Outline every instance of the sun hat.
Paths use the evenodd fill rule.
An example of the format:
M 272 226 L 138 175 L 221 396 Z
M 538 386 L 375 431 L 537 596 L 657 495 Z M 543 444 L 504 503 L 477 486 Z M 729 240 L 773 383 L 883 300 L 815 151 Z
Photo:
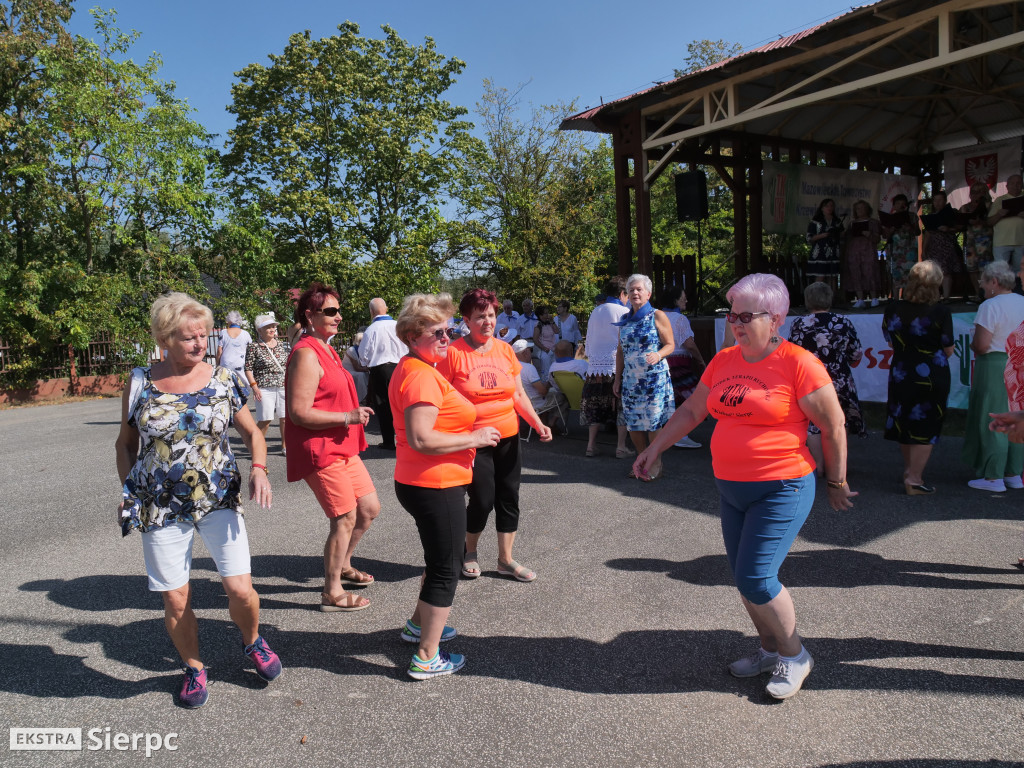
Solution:
M 534 347 L 534 342 L 521 338 L 512 343 L 512 348 L 514 352 L 518 353 L 530 348 Z
M 255 319 L 255 326 L 257 330 L 259 330 L 267 326 L 274 325 L 280 325 L 273 312 L 268 312 L 270 313 L 258 315 Z

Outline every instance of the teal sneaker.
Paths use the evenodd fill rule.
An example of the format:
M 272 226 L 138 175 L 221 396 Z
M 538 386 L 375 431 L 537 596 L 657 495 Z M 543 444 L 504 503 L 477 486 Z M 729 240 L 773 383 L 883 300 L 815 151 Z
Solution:
M 417 680 L 423 680 L 438 676 L 451 674 L 461 669 L 465 664 L 465 656 L 460 654 L 452 654 L 440 649 L 430 661 L 423 661 L 414 653 L 408 669 L 408 675 Z
M 406 623 L 400 634 L 402 640 L 411 643 L 419 643 L 421 636 L 421 628 L 409 619 Z M 445 625 L 439 641 L 444 642 L 452 639 L 457 636 L 457 632 L 454 627 Z

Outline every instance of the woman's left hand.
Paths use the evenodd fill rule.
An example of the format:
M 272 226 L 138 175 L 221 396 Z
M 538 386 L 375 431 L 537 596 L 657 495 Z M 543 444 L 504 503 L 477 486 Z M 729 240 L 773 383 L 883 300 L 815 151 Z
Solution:
M 835 511 L 841 511 L 853 508 L 852 499 L 860 494 L 853 492 L 847 482 L 841 488 L 827 487 L 829 504 Z
M 271 508 L 272 494 L 270 483 L 266 471 L 254 467 L 250 469 L 249 482 L 250 500 L 254 500 L 260 507 L 267 509 Z
M 550 442 L 553 438 L 553 434 L 550 427 L 544 424 L 534 428 L 541 442 Z
M 648 352 L 645 356 L 646 362 L 650 365 L 654 365 L 661 361 L 661 356 L 659 352 L 655 351 L 653 352 Z

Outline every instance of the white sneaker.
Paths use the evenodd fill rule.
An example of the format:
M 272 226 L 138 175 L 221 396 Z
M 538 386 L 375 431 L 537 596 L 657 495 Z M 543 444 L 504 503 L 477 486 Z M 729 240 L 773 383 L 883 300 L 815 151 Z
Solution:
M 803 646 L 799 655 L 792 659 L 779 656 L 772 676 L 766 687 L 766 692 L 775 699 L 786 699 L 798 693 L 805 679 L 813 668 L 813 659 Z
M 680 448 L 688 448 L 692 449 L 697 448 L 701 448 L 702 444 L 697 442 L 693 440 L 687 436 L 685 436 L 674 444 L 674 446 Z
M 971 488 L 984 491 L 999 493 L 1007 491 L 1007 487 L 1003 479 L 987 480 L 989 479 L 980 478 L 968 482 L 968 486 Z
M 857 299 L 859 300 L 854 301 L 852 307 L 857 309 L 862 308 L 865 306 L 865 302 L 862 300 Z
M 757 650 L 749 656 L 733 662 L 728 665 L 728 670 L 734 677 L 741 678 L 756 677 L 763 673 L 773 671 L 778 660 L 778 653 L 767 653 L 759 644 Z
M 1009 477 L 1004 477 L 1003 482 L 1007 489 L 1024 489 L 1024 480 L 1022 480 L 1021 476 L 1013 476 Z
M 871 300 L 870 305 L 872 307 L 878 307 L 879 305 L 879 299 L 875 298 Z

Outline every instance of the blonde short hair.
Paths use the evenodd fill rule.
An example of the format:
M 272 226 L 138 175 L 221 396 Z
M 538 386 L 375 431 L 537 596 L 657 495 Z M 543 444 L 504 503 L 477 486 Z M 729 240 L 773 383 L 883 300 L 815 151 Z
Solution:
M 153 303 L 150 314 L 151 320 L 150 333 L 157 345 L 166 349 L 166 343 L 175 332 L 187 321 L 203 323 L 209 333 L 213 330 L 213 315 L 210 309 L 185 293 L 171 292 L 158 297 Z
M 399 339 L 408 346 L 410 341 L 421 335 L 428 326 L 449 320 L 454 314 L 454 306 L 451 295 L 447 293 L 433 294 L 424 294 L 420 293 L 407 296 L 396 322 L 396 333 Z
M 938 303 L 943 276 L 941 267 L 934 260 L 924 260 L 913 265 L 909 273 L 906 285 L 902 295 L 904 299 L 913 303 L 928 304 Z

